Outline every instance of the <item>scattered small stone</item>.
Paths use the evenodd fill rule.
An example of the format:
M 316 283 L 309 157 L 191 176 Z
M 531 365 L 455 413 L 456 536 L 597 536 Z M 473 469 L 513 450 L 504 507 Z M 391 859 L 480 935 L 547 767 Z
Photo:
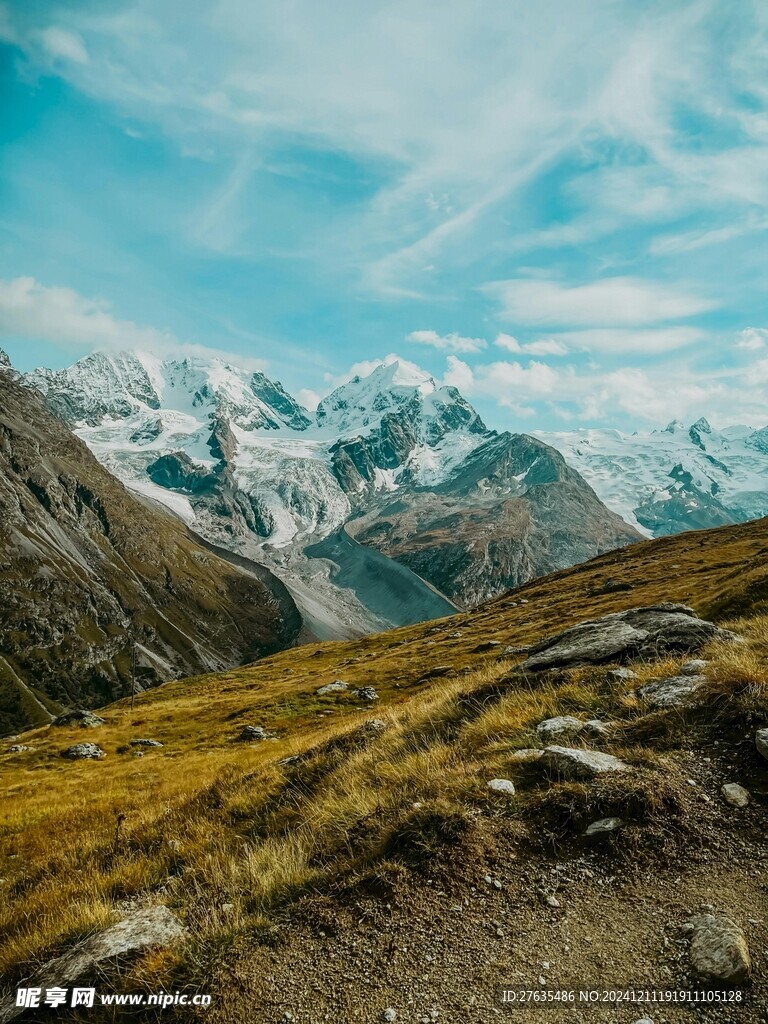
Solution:
M 129 741 L 131 746 L 137 746 L 158 748 L 163 747 L 163 743 L 154 739 L 142 738 L 137 739 L 132 739 Z
M 768 728 L 761 728 L 756 731 L 755 736 L 755 744 L 758 751 L 764 758 L 768 759 Z
M 31 746 L 22 744 L 15 744 L 8 748 L 8 753 L 20 753 L 34 749 Z
M 515 788 L 511 780 L 498 778 L 488 781 L 487 786 L 490 791 L 511 795 L 515 795 Z
M 497 640 L 489 640 L 476 645 L 473 649 L 473 653 L 482 653 L 496 648 L 501 646 L 501 642 Z
M 691 964 L 695 972 L 703 977 L 715 979 L 728 983 L 736 983 L 746 980 L 751 972 L 751 961 L 745 936 L 737 924 L 724 915 L 716 915 L 712 913 L 705 913 L 690 919 L 693 926 L 690 951 Z
M 87 709 L 75 709 L 63 713 L 52 720 L 51 726 L 62 727 L 77 726 L 83 728 L 94 728 L 105 724 L 105 720 Z
M 371 686 L 367 686 L 360 688 L 353 691 L 353 696 L 360 700 L 371 702 L 378 700 L 379 696 L 375 688 Z
M 744 808 L 750 803 L 750 792 L 737 783 L 728 783 L 721 786 L 721 794 L 726 803 L 737 808 Z
M 590 836 L 600 834 L 609 833 L 618 829 L 624 825 L 624 820 L 618 817 L 607 817 L 595 821 L 590 824 L 585 831 L 585 835 Z
M 382 1018 L 385 1022 L 395 1022 L 397 1018 L 397 1013 L 394 1008 L 388 1007 L 383 1011 Z
M 595 738 L 603 738 L 609 736 L 611 731 L 609 724 L 597 719 L 592 719 L 583 723 L 582 734 Z
M 561 907 L 561 903 L 554 894 L 548 893 L 543 893 L 542 896 L 542 900 L 546 906 L 551 908 L 556 909 Z
M 544 752 L 543 750 L 534 748 L 524 748 L 510 753 L 510 759 L 514 761 L 529 761 L 536 760 L 542 757 Z
M 625 667 L 618 667 L 620 668 L 613 669 L 608 672 L 608 678 L 617 681 L 626 681 L 638 678 L 637 673 L 630 669 Z
M 243 729 L 238 737 L 240 741 L 247 742 L 253 742 L 262 741 L 268 738 L 268 734 L 263 727 L 259 726 L 246 725 Z
M 316 694 L 321 696 L 332 693 L 345 691 L 349 689 L 349 687 L 347 683 L 341 680 L 335 680 L 334 682 L 323 685 L 316 690 Z
M 62 752 L 62 757 L 72 760 L 87 759 L 103 759 L 107 754 L 97 745 L 93 743 L 79 743 L 71 746 Z
M 681 676 L 697 676 L 701 674 L 709 663 L 703 659 L 692 659 L 685 662 L 681 667 L 679 671 Z
M 584 727 L 584 723 L 572 716 L 559 716 L 542 721 L 537 725 L 536 730 L 539 737 L 546 742 L 559 738 L 569 738 L 574 736 L 581 732 Z
M 361 731 L 372 734 L 378 734 L 384 732 L 388 727 L 387 722 L 381 719 L 370 719 L 363 723 L 361 727 Z
M 135 758 L 143 758 L 144 754 L 144 751 L 139 749 L 140 750 L 134 750 L 131 755 Z

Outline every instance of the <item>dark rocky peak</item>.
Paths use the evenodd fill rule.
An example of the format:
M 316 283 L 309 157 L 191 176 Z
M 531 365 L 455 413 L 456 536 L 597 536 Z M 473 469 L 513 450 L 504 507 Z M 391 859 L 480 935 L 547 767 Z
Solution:
M 285 425 L 297 430 L 305 430 L 311 422 L 306 410 L 287 393 L 279 381 L 275 382 L 271 381 L 262 372 L 254 372 L 250 382 L 251 390 L 258 399 L 277 413 Z
M 468 493 L 475 490 L 484 493 L 520 495 L 535 487 L 563 481 L 575 482 L 587 486 L 578 473 L 571 469 L 557 450 L 529 435 L 504 433 L 489 435 L 488 439 L 473 451 L 450 478 L 436 490 L 443 492 L 454 492 Z
M 4 350 L 0 349 L 0 368 L 10 368 L 11 364 L 10 360 L 7 354 Z

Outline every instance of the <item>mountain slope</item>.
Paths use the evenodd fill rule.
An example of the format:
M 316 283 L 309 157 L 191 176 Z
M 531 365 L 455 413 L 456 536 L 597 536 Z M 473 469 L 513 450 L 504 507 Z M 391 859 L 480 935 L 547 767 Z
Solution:
M 472 607 L 514 586 L 638 540 L 638 534 L 617 515 L 605 508 L 591 489 L 554 449 L 531 437 L 506 433 L 485 439 L 444 481 L 431 488 L 419 487 L 377 505 L 371 512 L 351 520 L 347 527 L 359 542 L 370 544 L 414 570 L 452 598 Z
M 535 432 L 537 436 L 560 451 L 568 463 L 586 479 L 606 505 L 649 536 L 663 536 L 691 529 L 700 529 L 741 522 L 768 514 L 768 447 L 766 431 L 737 426 L 715 431 L 705 418 L 688 427 L 675 420 L 663 430 L 628 435 L 615 430 L 583 430 L 559 433 Z
M 280 386 L 221 360 L 160 361 L 140 353 L 109 356 L 97 353 L 61 372 L 38 371 L 29 378 L 43 388 L 50 406 L 66 415 L 101 462 L 133 488 L 169 504 L 209 540 L 263 562 L 280 575 L 323 637 L 346 636 L 409 622 L 450 605 L 424 597 L 417 578 L 410 579 L 411 609 L 399 601 L 375 601 L 371 586 L 345 587 L 344 579 L 359 579 L 360 554 L 346 542 L 334 544 L 335 557 L 352 559 L 347 566 L 317 558 L 318 546 L 346 525 L 348 534 L 410 569 L 456 603 L 472 605 L 531 578 L 639 539 L 638 533 L 605 508 L 584 481 L 553 450 L 526 436 L 492 432 L 456 389 L 439 385 L 416 367 L 393 358 L 336 388 L 310 417 Z M 317 618 L 318 602 L 324 610 L 323 622 Z
M 0 610 L 0 732 L 6 733 L 33 722 L 45 721 L 64 704 L 103 704 L 129 691 L 133 658 L 139 686 L 149 686 L 182 674 L 239 664 L 291 644 L 301 628 L 301 617 L 282 583 L 257 565 L 248 571 L 231 566 L 197 544 L 183 523 L 161 506 L 135 498 L 97 462 L 86 446 L 46 407 L 39 394 L 21 382 L 6 363 L 0 369 L 0 577 L 5 595 Z
M 0 833 L 0 860 L 9 896 L 0 910 L 0 965 L 6 990 L 71 944 L 71 936 L 96 932 L 134 905 L 168 903 L 190 931 L 188 945 L 143 955 L 101 984 L 104 991 L 213 991 L 212 1021 L 352 1018 L 362 1005 L 372 1020 L 394 1005 L 399 1019 L 416 1022 L 435 1008 L 443 1018 L 487 1023 L 499 1018 L 499 975 L 525 988 L 660 988 L 674 990 L 695 988 L 682 931 L 693 909 L 709 903 L 742 926 L 756 963 L 743 1006 L 718 1006 L 716 1020 L 758 1022 L 767 992 L 761 956 L 768 939 L 762 906 L 768 764 L 755 747 L 754 731 L 768 722 L 768 519 L 743 525 L 643 542 L 537 581 L 471 612 L 362 639 L 294 648 L 242 669 L 169 684 L 104 709 L 105 725 L 90 733 L 108 754 L 100 761 L 63 763 L 60 750 L 81 737 L 77 730 L 37 729 L 22 738 L 30 750 L 2 753 L 4 807 L 14 808 Z M 680 674 L 684 655 L 633 663 L 634 678 L 615 677 L 609 665 L 521 676 L 521 648 L 583 620 L 661 601 L 683 602 L 735 629 L 744 641 L 710 645 L 696 704 L 649 708 L 636 691 L 657 677 Z M 604 723 L 604 734 L 567 743 L 623 759 L 626 771 L 571 781 L 541 767 L 541 720 L 564 715 Z M 737 781 L 753 795 L 746 809 L 726 804 L 720 787 Z M 379 691 L 373 723 L 353 690 L 367 685 Z M 237 742 L 245 724 L 262 725 L 273 738 L 266 742 Z M 129 743 L 137 735 L 164 743 L 134 760 Z M 586 836 L 587 825 L 610 816 L 622 821 L 611 833 Z M 684 1024 L 691 1009 L 671 1004 L 663 1011 L 670 1024 Z M 616 1005 L 591 1006 L 589 1020 L 615 1021 Z M 513 780 L 514 795 L 488 790 L 490 779 Z M 318 687 L 339 678 L 349 691 L 319 696 Z M 515 1011 L 526 1024 L 540 1019 L 539 1005 Z M 118 807 L 124 818 L 117 831 L 104 827 Z M 568 1006 L 548 1010 L 557 1021 L 574 1017 Z

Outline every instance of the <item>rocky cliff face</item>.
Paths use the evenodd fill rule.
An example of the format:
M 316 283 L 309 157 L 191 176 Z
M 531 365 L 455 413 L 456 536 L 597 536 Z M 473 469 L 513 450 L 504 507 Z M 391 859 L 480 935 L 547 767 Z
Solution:
M 371 545 L 403 563 L 455 601 L 470 607 L 531 579 L 561 569 L 637 540 L 639 534 L 601 503 L 594 492 L 554 449 L 528 436 L 507 433 L 491 436 L 468 456 L 444 482 L 432 488 L 415 486 L 348 523 L 349 532 L 360 542 Z
M 237 568 L 197 543 L 183 522 L 155 503 L 138 499 L 105 469 L 60 418 L 49 411 L 38 392 L 23 384 L 3 359 L 0 366 L 0 582 L 4 595 L 0 608 L 0 734 L 45 720 L 62 706 L 102 704 L 129 692 L 133 659 L 140 687 L 150 686 L 167 679 L 235 665 L 291 644 L 301 627 L 301 619 L 285 587 L 262 567 Z

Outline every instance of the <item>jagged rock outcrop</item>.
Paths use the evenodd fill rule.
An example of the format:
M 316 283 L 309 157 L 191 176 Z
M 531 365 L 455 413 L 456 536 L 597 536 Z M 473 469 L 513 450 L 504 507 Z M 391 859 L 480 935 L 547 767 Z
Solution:
M 531 647 L 529 656 L 519 668 L 532 671 L 625 661 L 637 658 L 655 659 L 669 653 L 687 653 L 696 651 L 712 640 L 730 641 L 736 638 L 734 634 L 696 616 L 691 608 L 684 605 L 669 603 L 632 609 L 578 624 Z M 698 680 L 685 676 L 684 685 L 693 690 Z
M 100 705 L 125 694 L 130 689 L 132 650 L 136 653 L 137 686 L 148 687 L 169 678 L 238 664 L 292 643 L 301 626 L 299 613 L 283 585 L 259 565 L 250 572 L 232 565 L 196 543 L 182 522 L 161 508 L 138 500 L 96 460 L 85 445 L 46 406 L 39 395 L 7 368 L 0 370 L 0 582 L 4 595 L 0 612 L 0 733 L 14 732 L 27 725 L 49 721 L 65 707 Z

